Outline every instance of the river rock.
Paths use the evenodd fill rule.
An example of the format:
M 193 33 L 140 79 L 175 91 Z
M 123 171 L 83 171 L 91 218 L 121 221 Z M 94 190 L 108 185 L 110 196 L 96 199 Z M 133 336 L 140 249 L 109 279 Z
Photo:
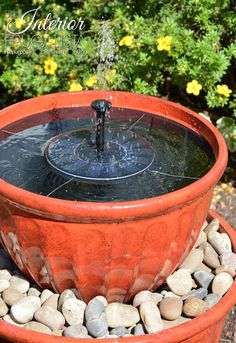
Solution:
M 42 305 L 48 298 L 54 294 L 51 290 L 47 289 L 44 289 L 41 294 L 40 297 Z
M 0 298 L 0 317 L 2 317 L 8 313 L 8 308 L 7 306 L 1 297 Z
M 161 293 L 161 294 L 163 297 L 164 298 L 171 297 L 175 297 L 179 298 L 179 296 L 174 293 L 170 291 L 163 290 Z
M 9 288 L 2 293 L 2 298 L 7 305 L 11 306 L 15 304 L 17 302 L 25 296 L 20 292 L 15 289 Z
M 142 291 L 138 293 L 137 293 L 134 298 L 133 301 L 133 306 L 136 307 L 140 306 L 142 302 L 150 301 L 154 302 L 156 304 L 160 302 L 162 300 L 163 296 L 161 294 L 155 293 L 148 291 Z
M 48 306 L 53 308 L 57 310 L 58 304 L 59 294 L 54 294 L 52 295 L 48 298 L 46 300 L 43 304 L 42 306 Z
M 193 247 L 193 249 L 194 249 L 200 246 L 201 244 L 206 242 L 207 241 L 207 237 L 205 232 L 204 231 L 200 231 L 199 235 L 196 242 L 195 243 Z
M 32 320 L 35 312 L 40 308 L 41 304 L 41 302 L 39 298 L 34 296 L 27 296 L 19 300 L 12 306 L 10 311 L 13 318 L 19 323 L 24 324 Z
M 172 292 L 173 292 L 176 294 L 181 296 L 189 292 L 191 292 L 190 291 L 192 287 L 192 279 L 190 274 L 187 270 L 183 269 L 180 269 L 178 270 L 168 277 L 166 281 L 168 285 Z
M 106 306 L 105 310 L 109 327 L 114 328 L 121 327 L 119 326 L 129 327 L 139 322 L 140 318 L 138 310 L 133 306 L 124 304 L 116 303 L 111 303 Z
M 214 305 L 220 301 L 222 297 L 216 294 L 211 293 L 207 295 L 204 299 L 204 300 L 207 304 L 209 308 L 213 307 Z
M 229 289 L 231 286 L 233 282 L 233 278 L 227 273 L 223 272 L 221 273 L 216 275 L 212 283 L 212 291 L 214 294 L 218 294 L 219 296 L 223 296 Z
M 161 331 L 163 329 L 163 325 L 162 320 L 160 314 L 160 312 L 158 308 L 153 302 L 149 301 L 147 302 L 145 302 L 140 305 L 140 315 L 146 330 L 149 333 L 153 333 Z
M 70 298 L 69 298 L 65 300 L 62 306 L 62 312 L 67 322 L 70 326 L 74 325 L 83 324 L 84 318 L 84 312 L 86 307 L 86 303 L 78 299 Z
M 5 279 L 0 279 L 0 293 L 4 291 L 10 287 L 10 283 L 9 280 Z
M 202 250 L 198 249 L 193 249 L 189 254 L 182 264 L 181 264 L 180 268 L 187 270 L 191 275 L 194 271 L 195 271 L 198 266 L 203 260 L 204 254 Z
M 38 289 L 34 287 L 30 287 L 27 294 L 29 296 L 38 296 L 38 298 L 41 294 L 41 293 Z
M 219 220 L 215 218 L 216 219 L 214 219 L 204 228 L 204 232 L 205 232 L 207 236 L 209 232 L 212 231 L 217 232 L 219 230 L 220 224 Z
M 0 269 L 0 280 L 4 279 L 9 281 L 11 277 L 11 273 L 6 269 L 2 269 L 1 271 Z
M 202 288 L 199 288 L 195 290 L 190 291 L 190 292 L 185 295 L 182 296 L 182 300 L 185 300 L 191 297 L 195 297 L 199 299 L 203 299 L 207 296 L 208 292 L 206 288 L 200 287 Z
M 134 335 L 136 336 L 140 336 L 145 335 L 145 333 L 143 325 L 141 323 L 137 324 L 134 328 Z
M 205 264 L 209 267 L 214 269 L 220 266 L 219 258 L 217 253 L 209 243 L 208 242 L 205 246 L 204 253 L 204 258 L 203 260 Z
M 109 334 L 108 331 L 108 320 L 106 316 L 104 304 L 100 300 L 96 299 L 92 299 L 88 304 L 85 310 L 85 314 L 86 326 L 90 335 L 97 338 L 105 336 Z M 123 325 L 119 325 L 117 326 L 121 326 Z
M 123 327 L 119 327 L 115 328 L 110 331 L 110 335 L 116 335 L 117 337 L 121 337 L 125 335 L 129 334 L 129 330 L 127 328 Z
M 21 324 L 15 321 L 13 317 L 12 319 L 12 316 L 8 314 L 7 314 L 3 316 L 3 320 L 8 323 L 15 326 L 20 327 L 24 327 L 25 324 Z
M 58 309 L 61 310 L 62 306 L 65 301 L 66 300 L 71 298 L 76 299 L 76 297 L 73 291 L 69 289 L 67 289 L 63 291 L 59 297 L 58 304 Z
M 63 316 L 59 311 L 54 309 L 51 307 L 47 306 L 43 306 L 35 312 L 34 316 L 37 321 L 49 327 L 52 331 L 59 330 L 63 328 L 65 324 L 65 320 Z
M 196 317 L 204 313 L 208 310 L 208 306 L 206 302 L 200 299 L 193 297 L 189 297 L 185 302 L 183 308 L 183 313 L 188 317 L 192 317 L 190 318 Z
M 10 280 L 10 287 L 13 289 L 15 289 L 21 293 L 26 293 L 29 289 L 30 285 L 29 281 L 19 276 L 13 275 Z
M 183 306 L 183 300 L 182 302 L 181 298 L 173 297 L 167 297 L 162 300 L 159 305 L 160 315 L 161 313 L 162 318 L 169 320 L 175 320 L 181 315 Z
M 104 296 L 97 296 L 92 299 L 96 299 L 103 303 L 105 307 L 108 303 L 107 300 Z
M 221 264 L 226 265 L 227 265 L 233 269 L 235 272 L 236 268 L 236 254 L 231 252 L 224 252 L 220 257 Z
M 211 244 L 218 254 L 222 254 L 225 252 L 232 252 L 232 249 L 230 237 L 226 233 L 222 233 L 216 232 L 211 230 L 208 234 L 208 240 L 210 244 Z
M 65 329 L 63 332 L 63 334 L 65 337 L 78 338 L 88 338 L 88 332 L 86 327 L 81 324 L 76 324 L 78 325 L 73 325 L 66 328 Z
M 232 276 L 233 277 L 235 277 L 236 274 L 234 270 L 231 266 L 222 264 L 223 265 L 220 265 L 217 269 L 216 267 L 215 273 L 216 275 L 220 273 L 225 272 Z
M 191 318 L 188 318 L 180 316 L 176 320 L 172 321 L 164 320 L 164 319 L 162 320 L 163 324 L 163 329 L 168 329 L 179 325 L 191 320 Z
M 194 278 L 197 283 L 199 286 L 207 289 L 212 281 L 214 277 L 214 275 L 205 271 L 198 271 L 194 273 Z
M 27 329 L 35 331 L 42 333 L 49 334 L 53 333 L 52 332 L 47 326 L 41 323 L 39 323 L 35 321 L 32 321 L 24 325 L 24 328 Z
M 205 264 L 203 263 L 199 263 L 201 264 L 197 267 L 196 271 L 205 271 L 209 273 L 211 273 L 212 270 Z

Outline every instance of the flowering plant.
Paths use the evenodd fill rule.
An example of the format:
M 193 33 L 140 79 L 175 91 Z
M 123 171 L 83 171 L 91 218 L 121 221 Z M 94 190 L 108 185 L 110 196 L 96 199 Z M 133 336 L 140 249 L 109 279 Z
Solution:
M 107 88 L 123 90 L 158 96 L 164 96 L 204 112 L 211 113 L 211 118 L 218 126 L 224 135 L 231 151 L 236 151 L 236 107 L 235 103 L 236 91 L 235 65 L 236 49 L 236 18 L 232 2 L 228 0 L 207 0 L 203 2 L 196 0 L 172 0 L 168 2 L 161 0 L 136 1 L 132 0 L 125 1 L 87 0 L 83 1 L 35 0 L 30 5 L 28 0 L 20 1 L 14 0 L 14 12 L 12 12 L 12 2 L 1 0 L 0 24 L 3 32 L 0 45 L 1 55 L 0 60 L 1 66 L 0 85 L 2 93 L 1 106 L 21 99 L 59 91 L 78 91 L 84 89 L 97 89 L 99 85 L 96 69 L 98 62 L 96 51 L 101 18 L 109 20 L 114 29 L 115 49 L 116 58 L 111 69 L 105 76 Z M 29 6 L 34 8 L 41 7 L 37 14 L 36 30 L 27 30 L 23 36 L 6 34 L 9 21 L 12 32 L 23 31 L 28 26 L 27 17 L 22 17 L 24 13 L 30 10 Z M 47 22 L 49 12 L 54 19 L 61 18 L 61 24 L 54 25 Z M 72 20 L 80 22 L 76 29 L 71 30 Z M 23 50 L 30 53 L 19 53 Z

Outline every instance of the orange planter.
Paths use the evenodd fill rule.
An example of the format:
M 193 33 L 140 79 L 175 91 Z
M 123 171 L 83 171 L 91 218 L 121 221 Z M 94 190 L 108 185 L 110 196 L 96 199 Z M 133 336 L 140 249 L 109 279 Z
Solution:
M 180 105 L 162 99 L 123 92 L 93 91 L 82 92 L 53 94 L 25 101 L 6 108 L 0 112 L 0 128 L 37 113 L 64 107 L 89 106 L 93 100 L 100 98 L 109 100 L 111 96 L 117 100 L 113 102 L 113 107 L 122 107 L 157 114 L 173 120 L 195 131 L 209 142 L 216 157 L 216 162 L 209 172 L 200 179 L 188 186 L 168 194 L 143 200 L 111 203 L 79 202 L 48 198 L 26 191 L 0 180 L 0 231 L 3 244 L 23 272 L 29 275 L 39 284 L 45 287 L 51 287 L 60 292 L 67 288 L 75 288 L 83 299 L 87 301 L 99 294 L 106 296 L 109 301 L 127 301 L 142 289 L 155 290 L 186 256 L 194 243 L 208 212 L 214 186 L 222 175 L 227 163 L 227 147 L 222 137 L 214 126 L 199 115 Z
M 143 336 L 139 336 L 115 339 L 100 339 L 99 342 L 104 343 L 117 343 L 118 341 L 121 343 L 198 343 L 217 343 L 220 339 L 223 326 L 228 312 L 236 302 L 236 279 L 229 290 L 220 302 L 204 314 L 190 321 L 170 329 L 168 329 L 156 334 L 150 334 Z M 13 326 L 3 321 L 0 321 L 0 333 L 1 343 L 15 342 L 26 343 L 40 343 L 44 342 L 51 343 L 74 343 L 77 341 L 73 338 L 58 337 L 42 334 Z M 236 251 L 236 233 L 225 220 L 212 211 L 210 213 L 209 219 L 218 218 L 221 224 L 220 231 L 228 233 L 231 238 L 234 251 Z M 94 342 L 94 339 L 80 339 L 81 342 L 86 343 L 90 343 Z

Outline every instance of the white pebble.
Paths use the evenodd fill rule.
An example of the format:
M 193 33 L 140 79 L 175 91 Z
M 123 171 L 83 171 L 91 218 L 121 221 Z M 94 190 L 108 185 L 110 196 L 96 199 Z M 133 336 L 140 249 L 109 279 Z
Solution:
M 1 279 L 0 282 L 0 292 L 2 292 L 9 288 L 10 286 L 10 282 L 6 279 Z
M 212 283 L 212 292 L 217 295 L 222 296 L 227 292 L 233 283 L 233 278 L 228 273 L 224 272 L 223 272 L 216 275 Z
M 41 305 L 40 299 L 37 297 L 33 296 L 29 296 L 21 299 L 12 306 L 10 311 L 12 316 L 14 320 L 21 324 L 26 323 L 32 320 L 34 315 L 35 311 L 39 309 Z
M 162 320 L 160 314 L 160 312 L 158 308 L 154 303 L 149 301 L 150 302 L 145 302 L 140 305 L 140 315 L 142 319 L 144 325 L 148 333 L 153 333 L 161 331 L 163 329 L 163 325 Z
M 182 295 L 181 296 L 189 292 L 191 292 L 190 291 L 192 287 L 192 279 L 190 274 L 187 270 L 183 269 L 180 269 L 178 270 L 168 277 L 166 281 L 171 291 L 178 295 Z
M 4 279 L 9 281 L 11 277 L 11 275 L 9 271 L 5 269 L 1 269 L 3 270 L 0 270 L 0 280 Z
M 133 306 L 136 307 L 140 306 L 141 304 L 142 303 L 148 301 L 154 302 L 155 304 L 159 303 L 162 299 L 163 298 L 162 294 L 155 293 L 148 291 L 142 291 L 138 293 L 137 293 L 134 298 L 133 301 Z
M 29 289 L 30 285 L 29 281 L 21 277 L 13 275 L 10 280 L 10 287 L 17 290 L 18 291 L 22 293 L 26 293 Z
M 70 326 L 78 325 L 79 324 L 83 324 L 84 318 L 84 312 L 86 307 L 86 303 L 78 299 L 70 298 L 66 300 L 65 300 L 62 306 L 62 312 L 67 322 Z
M 109 327 L 114 328 L 125 326 L 123 327 L 129 327 L 139 322 L 140 318 L 138 310 L 134 307 L 133 306 L 119 303 L 111 303 L 106 306 L 105 310 L 108 324 Z
M 43 307 L 37 310 L 34 315 L 36 321 L 37 321 L 49 327 L 52 331 L 59 330 L 63 328 L 65 324 L 65 320 L 63 315 L 59 311 L 47 306 L 43 306 Z

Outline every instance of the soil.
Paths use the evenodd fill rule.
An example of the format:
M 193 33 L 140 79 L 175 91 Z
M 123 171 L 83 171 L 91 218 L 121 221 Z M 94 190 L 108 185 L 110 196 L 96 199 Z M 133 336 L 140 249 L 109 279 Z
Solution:
M 211 208 L 223 216 L 232 226 L 236 231 L 236 184 L 232 181 L 228 182 L 224 182 L 220 183 L 216 186 L 213 199 Z M 236 305 L 230 312 L 226 321 L 222 336 L 220 343 L 236 343 Z

